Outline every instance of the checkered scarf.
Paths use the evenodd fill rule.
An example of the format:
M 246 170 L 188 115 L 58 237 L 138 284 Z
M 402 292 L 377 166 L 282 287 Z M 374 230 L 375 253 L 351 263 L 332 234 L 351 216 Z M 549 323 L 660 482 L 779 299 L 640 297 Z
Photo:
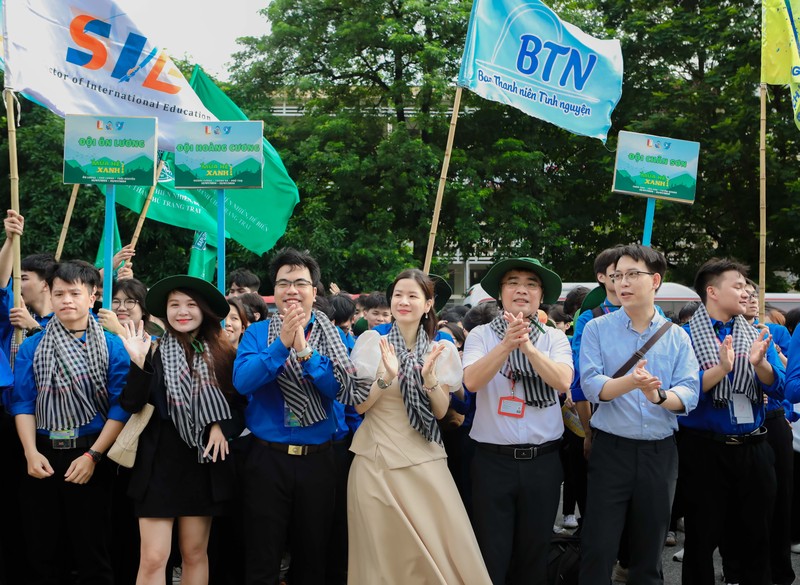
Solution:
M 750 349 L 758 334 L 754 327 L 748 324 L 744 316 L 739 315 L 734 318 L 732 331 L 734 355 L 733 382 L 726 374 L 713 389 L 714 406 L 726 409 L 733 393 L 744 394 L 752 403 L 759 403 L 762 394 L 758 391 L 755 379 L 755 370 L 749 360 Z M 712 326 L 710 317 L 705 306 L 701 304 L 689 323 L 692 342 L 701 370 L 707 370 L 719 363 L 719 352 L 720 342 Z
M 369 380 L 357 376 L 355 366 L 352 362 L 336 328 L 324 314 L 316 310 L 311 310 L 315 318 L 307 342 L 310 347 L 332 362 L 334 376 L 339 385 L 339 391 L 336 399 L 346 405 L 356 405 L 366 400 L 371 385 Z M 327 415 L 322 404 L 319 394 L 312 381 L 305 377 L 301 363 L 297 360 L 295 348 L 291 348 L 283 369 L 277 380 L 284 398 L 291 411 L 298 419 L 301 426 L 309 426 L 326 419 Z M 268 345 L 272 344 L 280 335 L 283 320 L 281 316 L 277 315 L 270 320 L 268 332 Z
M 52 431 L 75 429 L 88 423 L 99 413 L 105 418 L 109 411 L 108 382 L 109 353 L 102 328 L 92 316 L 88 317 L 85 343 L 71 335 L 58 318 L 52 317 L 34 354 L 33 363 L 34 376 L 37 388 L 36 411 L 37 428 Z
M 545 408 L 556 404 L 558 394 L 556 390 L 545 382 L 535 370 L 528 359 L 519 348 L 511 352 L 500 373 L 514 382 L 521 381 L 523 387 L 525 403 L 536 408 Z M 500 313 L 489 323 L 490 327 L 500 340 L 504 338 L 509 324 Z M 531 330 L 529 336 L 531 342 L 535 345 L 541 334 L 538 324 L 531 321 Z
M 398 377 L 403 400 L 411 426 L 428 441 L 443 444 L 440 429 L 432 410 L 430 398 L 423 388 L 422 368 L 424 364 L 424 359 L 430 348 L 431 344 L 424 328 L 421 324 L 417 333 L 415 347 L 409 351 L 396 323 L 393 323 L 386 339 L 394 346 L 399 365 Z
M 207 425 L 232 418 L 230 408 L 204 355 L 211 361 L 212 355 L 207 342 L 203 341 L 204 352 L 192 351 L 192 363 L 190 368 L 183 346 L 172 334 L 166 333 L 161 339 L 158 349 L 163 366 L 168 410 L 169 415 L 183 441 L 189 446 L 198 448 L 198 462 L 202 463 L 212 461 L 210 456 L 203 457 L 204 450 L 203 435 Z

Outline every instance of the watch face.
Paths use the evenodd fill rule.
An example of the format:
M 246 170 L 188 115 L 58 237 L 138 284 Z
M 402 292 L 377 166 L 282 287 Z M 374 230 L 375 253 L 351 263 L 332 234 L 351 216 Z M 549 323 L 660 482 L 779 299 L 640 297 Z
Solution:
M 379 377 L 376 381 L 380 389 L 385 389 L 390 385 L 386 383 L 386 381 Z
M 659 400 L 658 404 L 660 404 L 666 401 L 667 397 L 666 392 L 664 389 L 660 388 L 658 390 Z

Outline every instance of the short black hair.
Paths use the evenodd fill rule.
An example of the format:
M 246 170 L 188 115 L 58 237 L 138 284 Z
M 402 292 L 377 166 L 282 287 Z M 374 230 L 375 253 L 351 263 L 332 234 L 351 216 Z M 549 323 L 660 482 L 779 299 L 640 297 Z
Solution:
M 695 277 L 694 284 L 694 288 L 696 292 L 700 297 L 701 301 L 705 304 L 707 299 L 707 295 L 706 290 L 709 285 L 714 285 L 723 273 L 731 271 L 735 271 L 747 278 L 749 267 L 735 260 L 727 258 L 712 258 L 703 264 L 698 271 Z
M 548 317 L 555 323 L 561 322 L 568 323 L 572 321 L 572 315 L 566 312 L 561 305 L 553 305 L 548 312 Z
M 596 279 L 598 273 L 605 274 L 608 267 L 611 265 L 616 263 L 620 256 L 620 252 L 621 245 L 617 245 L 617 246 L 610 248 L 604 250 L 598 254 L 594 262 L 594 274 Z
M 786 314 L 785 319 L 786 319 L 785 324 L 786 327 L 789 331 L 793 336 L 797 326 L 800 321 L 800 307 L 789 310 Z
M 51 290 L 56 277 L 69 284 L 78 283 L 88 286 L 90 289 L 102 286 L 99 270 L 87 262 L 80 260 L 72 260 L 54 264 L 51 268 L 46 277 L 46 281 Z
M 57 262 L 52 254 L 41 253 L 43 254 L 35 254 L 27 256 L 21 260 L 21 270 L 23 271 L 36 273 L 41 279 L 46 279 L 49 272 Z
M 312 283 L 320 282 L 321 276 L 320 268 L 316 260 L 306 251 L 299 251 L 293 248 L 283 248 L 277 252 L 270 263 L 269 274 L 274 286 L 277 273 L 282 266 L 304 267 L 308 269 L 310 273 Z
M 251 292 L 249 293 L 245 293 L 237 297 L 245 307 L 245 308 L 249 310 L 254 317 L 253 322 L 262 321 L 268 318 L 269 309 L 265 301 L 258 293 Z M 255 316 L 256 312 L 259 316 L 256 320 Z
M 590 289 L 584 286 L 577 286 L 572 289 L 569 292 L 566 296 L 563 305 L 563 309 L 566 314 L 574 316 L 575 314 L 580 308 L 583 302 L 590 291 Z
M 314 301 L 313 306 L 314 309 L 325 314 L 329 320 L 333 321 L 333 309 L 327 297 L 321 295 L 317 295 Z
M 757 294 L 758 290 L 759 292 L 759 287 L 757 283 L 753 280 L 748 277 L 745 278 L 746 282 L 746 285 L 752 286 Z
M 246 269 L 242 268 L 238 268 L 229 273 L 228 282 L 229 282 L 228 289 L 235 284 L 241 287 L 246 287 L 254 291 L 258 291 L 261 282 L 258 276 Z
M 663 282 L 667 267 L 667 262 L 665 256 L 660 252 L 648 246 L 643 246 L 639 244 L 630 244 L 618 248 L 617 263 L 623 256 L 627 256 L 636 261 L 643 261 L 647 267 L 648 271 L 654 272 L 660 275 Z
M 441 310 L 439 315 L 439 319 L 445 321 L 456 323 L 462 321 L 464 317 L 470 308 L 463 305 L 454 305 Z
M 691 301 L 687 303 L 679 310 L 678 315 L 679 324 L 685 323 L 689 321 L 699 307 L 701 302 L 697 301 Z
M 497 315 L 499 311 L 496 301 L 482 302 L 471 308 L 464 317 L 462 323 L 464 329 L 468 332 L 475 328 L 476 326 L 490 323 Z
M 374 291 L 365 298 L 363 302 L 364 311 L 368 311 L 372 309 L 377 309 L 390 308 L 390 304 L 385 294 L 379 291 Z
M 356 311 L 356 306 L 355 301 L 351 298 L 349 294 L 340 292 L 329 297 L 328 299 L 333 311 L 333 319 L 334 324 L 338 325 L 347 321 L 353 317 Z

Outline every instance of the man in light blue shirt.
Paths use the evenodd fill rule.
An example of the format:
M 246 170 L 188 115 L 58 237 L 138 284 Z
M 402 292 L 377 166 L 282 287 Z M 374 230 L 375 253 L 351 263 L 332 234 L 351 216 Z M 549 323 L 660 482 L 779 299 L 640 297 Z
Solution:
M 619 370 L 668 322 L 656 309 L 654 299 L 667 267 L 663 254 L 648 247 L 630 245 L 622 248 L 612 278 L 623 309 L 588 322 L 583 334 L 580 357 L 581 384 L 587 399 L 599 406 L 591 421 L 595 436 L 589 466 L 587 509 L 582 536 L 581 585 L 597 585 L 609 582 L 621 535 L 627 516 L 630 542 L 629 582 L 641 585 L 663 585 L 661 555 L 669 523 L 678 470 L 677 447 L 674 437 L 678 415 L 687 413 L 695 407 L 699 398 L 698 366 L 688 335 L 678 327 L 668 327 L 642 358 L 624 372 Z

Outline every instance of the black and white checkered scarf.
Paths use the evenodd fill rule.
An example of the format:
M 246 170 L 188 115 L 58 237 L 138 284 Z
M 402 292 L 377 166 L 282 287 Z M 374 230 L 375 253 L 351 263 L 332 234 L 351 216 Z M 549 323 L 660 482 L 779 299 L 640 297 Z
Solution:
M 424 327 L 420 325 L 417 334 L 415 347 L 409 351 L 396 323 L 394 323 L 387 336 L 387 341 L 394 346 L 399 365 L 398 377 L 402 397 L 411 426 L 428 441 L 443 444 L 440 429 L 433 412 L 429 395 L 423 388 L 422 368 L 426 354 L 429 352 L 431 344 Z
M 158 350 L 162 361 L 165 381 L 168 413 L 183 441 L 189 446 L 198 448 L 198 461 L 202 463 L 211 461 L 211 456 L 202 457 L 206 446 L 203 443 L 203 434 L 208 425 L 231 418 L 230 407 L 220 388 L 215 375 L 204 357 L 211 361 L 212 357 L 207 342 L 203 341 L 204 349 L 203 353 L 192 350 L 192 364 L 190 369 L 183 346 L 172 334 L 166 332 L 160 342 Z
M 552 386 L 548 385 L 534 369 L 530 362 L 520 349 L 512 351 L 501 370 L 503 375 L 514 382 L 521 381 L 524 393 L 524 400 L 526 404 L 538 408 L 545 408 L 556 404 L 558 397 L 558 393 Z M 508 328 L 508 323 L 500 312 L 488 325 L 502 342 Z M 531 342 L 535 345 L 541 334 L 538 324 L 531 321 L 531 331 L 529 335 Z
M 336 399 L 346 405 L 358 405 L 367 398 L 371 383 L 368 379 L 358 377 L 355 366 L 352 362 L 336 328 L 324 314 L 313 309 L 314 320 L 307 342 L 310 347 L 332 362 L 334 376 L 340 386 Z M 297 359 L 295 349 L 291 348 L 283 369 L 277 380 L 284 398 L 291 411 L 298 419 L 301 426 L 310 426 L 327 418 L 320 396 L 312 381 L 304 376 L 302 365 Z M 283 320 L 281 316 L 277 315 L 270 320 L 268 332 L 268 346 L 279 337 Z
M 759 333 L 748 323 L 743 315 L 734 316 L 732 331 L 734 356 L 733 381 L 726 374 L 713 389 L 714 406 L 726 409 L 733 393 L 744 394 L 751 402 L 756 403 L 761 400 L 761 394 L 756 384 L 755 370 L 749 360 L 750 350 Z M 713 328 L 710 317 L 705 306 L 701 304 L 690 321 L 689 325 L 693 347 L 701 370 L 707 370 L 719 363 L 719 354 L 720 342 Z
M 33 369 L 37 388 L 36 413 L 37 428 L 52 431 L 75 429 L 88 423 L 99 413 L 105 418 L 109 411 L 108 382 L 109 354 L 103 330 L 94 318 L 89 315 L 85 343 L 72 335 L 56 316 L 50 320 L 34 354 Z

